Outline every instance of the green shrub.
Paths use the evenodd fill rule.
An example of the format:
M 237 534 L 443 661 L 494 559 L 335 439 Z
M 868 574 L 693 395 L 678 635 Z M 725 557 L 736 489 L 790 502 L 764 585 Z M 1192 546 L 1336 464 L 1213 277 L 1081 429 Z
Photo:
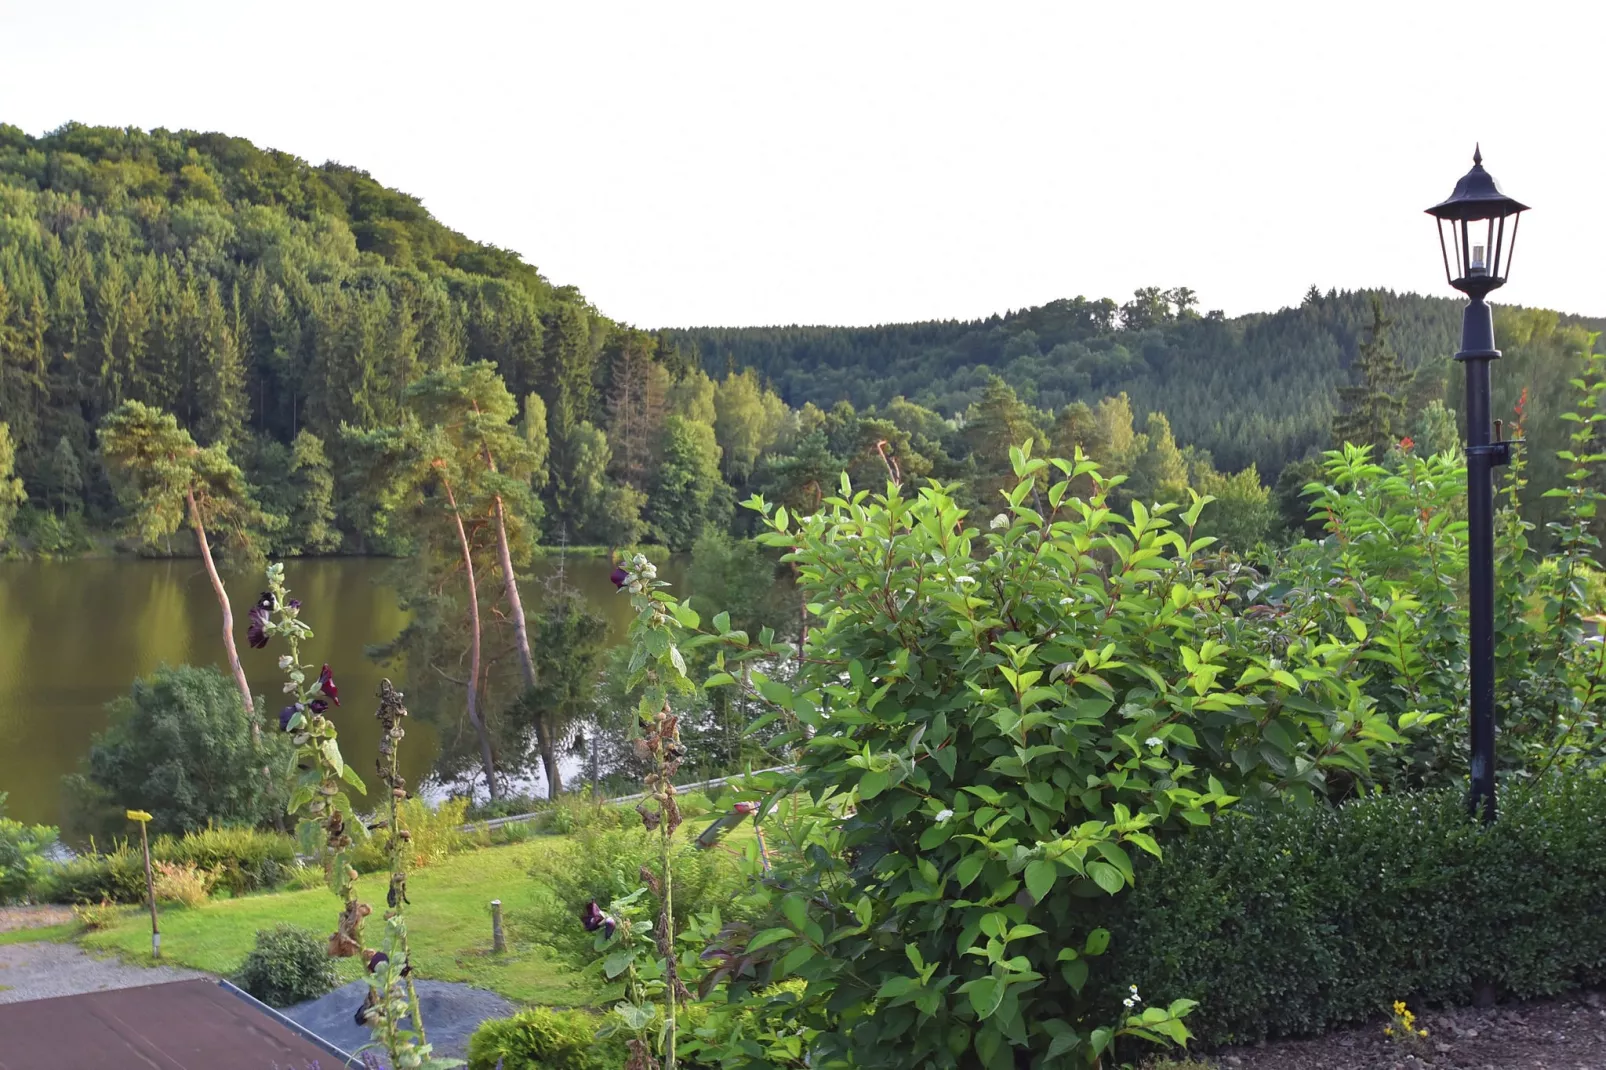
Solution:
M 475 845 L 474 834 L 461 831 L 468 805 L 467 799 L 449 800 L 432 809 L 424 800 L 414 797 L 402 803 L 403 823 L 409 834 L 412 854 L 408 864 L 414 868 L 427 866 Z M 376 872 L 388 869 L 390 863 L 383 837 L 376 835 L 359 842 L 351 853 L 352 864 L 360 872 Z
M 178 837 L 163 836 L 152 843 L 152 857 L 160 861 L 190 865 L 216 873 L 216 886 L 236 895 L 274 888 L 286 880 L 296 860 L 295 845 L 288 835 L 255 829 L 210 827 Z
M 255 947 L 247 955 L 235 980 L 236 984 L 256 998 L 273 1007 L 285 1007 L 324 995 L 339 983 L 334 961 L 328 957 L 325 939 L 312 931 L 281 923 L 270 930 L 257 930 Z
M 217 886 L 236 895 L 273 888 L 288 879 L 295 865 L 295 849 L 291 840 L 283 834 L 239 828 L 210 828 L 178 837 L 161 835 L 151 842 L 152 860 L 214 872 Z M 146 895 L 142 856 L 137 846 L 121 840 L 105 853 L 90 852 L 43 868 L 34 881 L 32 895 L 42 900 L 59 903 L 141 902 Z
M 1307 1034 L 1366 1019 L 1401 998 L 1448 1004 L 1467 1003 L 1481 982 L 1517 999 L 1539 997 L 1606 981 L 1606 780 L 1576 776 L 1505 792 L 1499 821 L 1487 828 L 1468 820 L 1461 791 L 1371 798 L 1332 808 L 1225 816 L 1217 825 L 1167 846 L 1164 859 L 1144 866 L 1114 928 L 1110 979 L 1118 987 L 1135 982 L 1142 992 L 1201 1001 L 1189 1025 L 1207 1043 L 1252 1042 L 1267 1036 Z
M 107 901 L 115 903 L 136 903 L 145 900 L 146 890 L 142 855 L 136 850 L 121 842 L 109 852 L 85 854 L 48 866 L 36 881 L 33 895 L 42 901 L 66 904 L 83 904 Z
M 601 1021 L 595 1016 L 581 1011 L 565 1011 L 537 1008 L 523 1011 L 509 1018 L 488 1020 L 482 1023 L 471 1037 L 468 1052 L 468 1070 L 612 1070 L 625 1064 L 626 1054 L 623 1038 L 618 1036 L 599 1041 L 594 1037 Z
M 49 826 L 31 826 L 3 817 L 6 794 L 0 791 L 0 904 L 22 898 L 30 893 L 47 867 L 46 854 L 58 841 L 58 830 Z
M 658 870 L 658 848 L 655 836 L 650 836 L 637 822 L 632 828 L 583 828 L 568 842 L 555 843 L 552 848 L 536 856 L 530 875 L 552 892 L 550 898 L 537 902 L 528 929 L 579 966 L 593 959 L 593 937 L 580 926 L 579 914 L 592 899 L 603 906 L 636 890 L 641 885 L 640 868 L 645 865 Z M 717 910 L 726 918 L 743 916 L 741 894 L 745 881 L 727 854 L 697 849 L 688 842 L 676 849 L 673 861 L 674 881 L 673 907 L 677 931 L 682 931 L 691 915 Z
M 134 682 L 129 693 L 110 702 L 110 726 L 93 738 L 82 772 L 65 778 L 66 786 L 91 833 L 119 834 L 126 830 L 125 808 L 140 808 L 154 814 L 150 832 L 175 834 L 207 828 L 211 823 L 256 826 L 284 813 L 286 778 L 278 772 L 265 779 L 261 769 L 282 770 L 290 755 L 290 743 L 280 732 L 264 731 L 259 745 L 252 741 L 249 723 L 233 681 L 215 668 L 164 667 Z

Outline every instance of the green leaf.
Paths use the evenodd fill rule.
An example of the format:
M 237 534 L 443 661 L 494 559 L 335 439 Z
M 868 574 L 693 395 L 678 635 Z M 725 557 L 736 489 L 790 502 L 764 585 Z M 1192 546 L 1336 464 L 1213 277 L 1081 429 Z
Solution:
M 362 794 L 367 795 L 366 787 L 363 781 L 353 768 L 349 766 L 343 766 L 341 772 L 341 776 L 343 780 Z
M 800 932 L 804 930 L 807 924 L 807 906 L 801 896 L 789 895 L 782 900 L 782 912 L 794 929 Z
M 606 977 L 611 980 L 626 971 L 635 959 L 635 948 L 618 949 L 604 958 L 603 969 Z
M 787 940 L 795 938 L 797 934 L 790 929 L 782 927 L 777 927 L 764 930 L 755 935 L 746 949 L 750 952 Z
M 970 981 L 964 988 L 971 1004 L 979 1020 L 985 1020 L 997 1011 L 1005 993 L 1005 985 L 997 978 L 989 976 Z
M 956 867 L 955 876 L 961 888 L 967 887 L 974 881 L 981 871 L 987 859 L 986 853 L 979 850 L 965 856 Z
M 1067 984 L 1075 991 L 1079 993 L 1085 984 L 1089 973 L 1089 965 L 1085 959 L 1076 959 L 1065 963 L 1061 967 L 1061 973 Z
M 858 788 L 861 800 L 868 801 L 873 799 L 879 795 L 886 789 L 888 782 L 888 777 L 886 773 L 880 771 L 872 770 L 864 775 L 860 780 Z
M 344 769 L 344 764 L 336 739 L 325 739 L 320 742 L 319 747 L 324 760 L 336 771 L 337 775 Z
M 1096 928 L 1089 933 L 1084 945 L 1084 954 L 1091 956 L 1102 955 L 1107 949 L 1111 941 L 1111 935 L 1108 929 L 1102 928 Z
M 1058 873 L 1058 866 L 1050 861 L 1040 859 L 1027 864 L 1024 875 L 1027 889 L 1035 901 L 1040 903 L 1052 889 L 1057 879 Z
M 1112 895 L 1118 893 L 1124 886 L 1124 879 L 1120 871 L 1114 866 L 1102 861 L 1092 861 L 1087 864 L 1087 873 L 1103 890 Z

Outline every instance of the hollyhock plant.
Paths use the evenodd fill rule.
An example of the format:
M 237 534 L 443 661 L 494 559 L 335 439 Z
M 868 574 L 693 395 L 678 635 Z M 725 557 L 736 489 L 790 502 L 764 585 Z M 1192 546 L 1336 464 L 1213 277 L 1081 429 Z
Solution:
M 266 648 L 269 640 L 268 628 L 271 614 L 275 608 L 275 601 L 272 592 L 263 592 L 248 614 L 249 621 L 247 631 L 248 644 L 253 648 Z
M 317 682 L 320 689 L 336 706 L 340 705 L 338 689 L 335 683 L 330 666 L 325 662 Z

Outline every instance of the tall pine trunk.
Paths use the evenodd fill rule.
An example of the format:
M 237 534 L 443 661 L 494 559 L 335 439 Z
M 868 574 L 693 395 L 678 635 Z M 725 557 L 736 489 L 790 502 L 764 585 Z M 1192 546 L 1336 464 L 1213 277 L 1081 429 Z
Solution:
M 507 530 L 505 508 L 501 494 L 493 495 L 497 530 L 499 562 L 504 581 L 504 588 L 514 629 L 515 644 L 519 657 L 523 681 L 527 692 L 535 690 L 537 682 L 525 615 L 512 562 Z M 538 711 L 535 721 L 538 748 L 547 771 L 549 797 L 555 797 L 562 787 L 557 776 L 554 744 Z M 496 473 L 496 465 L 487 444 L 482 452 L 489 471 Z
M 493 799 L 500 798 L 500 790 L 496 777 L 494 754 L 489 734 L 479 709 L 477 692 L 480 675 L 481 653 L 481 625 L 477 596 L 477 584 L 469 541 L 450 483 L 442 473 L 441 482 L 451 508 L 462 551 L 468 588 L 471 632 L 470 670 L 467 688 L 467 714 L 480 742 L 483 769 L 487 778 L 489 795 Z
M 547 779 L 549 799 L 555 798 L 563 789 L 554 739 L 544 725 L 544 720 L 538 711 L 536 718 L 537 745 Z
M 253 742 L 260 743 L 260 727 L 255 713 L 253 697 L 237 651 L 232 631 L 233 621 L 231 605 L 211 554 L 206 533 L 193 492 L 189 490 L 186 495 L 190 519 L 204 564 L 222 612 L 222 637 L 229 664 L 251 727 Z

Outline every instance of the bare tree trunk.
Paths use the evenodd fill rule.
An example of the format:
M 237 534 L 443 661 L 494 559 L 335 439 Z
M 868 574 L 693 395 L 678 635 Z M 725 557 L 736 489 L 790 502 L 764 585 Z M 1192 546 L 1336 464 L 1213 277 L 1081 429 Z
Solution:
M 514 627 L 515 639 L 526 689 L 535 689 L 536 677 L 525 616 L 511 559 L 502 498 L 498 495 L 494 497 L 497 527 L 499 562 L 503 574 L 505 591 Z
M 490 798 L 500 798 L 500 790 L 495 773 L 495 760 L 490 738 L 478 706 L 477 691 L 480 674 L 481 652 L 481 625 L 477 599 L 477 585 L 470 546 L 450 482 L 442 475 L 441 482 L 451 506 L 464 560 L 468 587 L 471 631 L 470 671 L 467 686 L 467 714 L 481 744 L 482 764 L 487 780 Z
M 186 498 L 191 522 L 205 567 L 221 609 L 222 617 L 222 637 L 229 665 L 242 699 L 243 706 L 251 726 L 253 742 L 260 743 L 260 728 L 255 714 L 253 697 L 237 651 L 232 631 L 233 621 L 231 605 L 209 549 L 207 537 L 193 492 L 188 490 Z
M 547 780 L 549 800 L 555 798 L 563 789 L 554 740 L 551 735 L 542 725 L 538 714 L 537 725 L 537 743 Z

